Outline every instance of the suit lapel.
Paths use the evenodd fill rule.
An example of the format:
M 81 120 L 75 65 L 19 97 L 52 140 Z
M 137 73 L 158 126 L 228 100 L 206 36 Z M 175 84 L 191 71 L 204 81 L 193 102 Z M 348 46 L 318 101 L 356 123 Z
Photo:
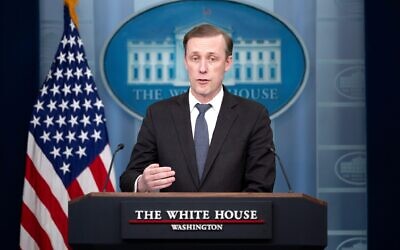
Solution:
M 237 117 L 237 113 L 235 112 L 234 107 L 237 103 L 237 101 L 232 94 L 230 94 L 224 87 L 224 96 L 220 111 L 218 117 L 215 129 L 213 134 L 212 139 L 208 153 L 203 176 L 201 183 L 203 183 L 209 172 L 222 146 L 225 139 L 228 135 L 231 127 Z
M 190 114 L 188 99 L 188 92 L 176 98 L 176 105 L 175 105 L 171 108 L 171 112 L 174 122 L 183 154 L 187 163 L 187 166 L 192 178 L 192 180 L 198 190 L 200 184 L 197 169 L 197 165 L 193 138 L 191 125 Z

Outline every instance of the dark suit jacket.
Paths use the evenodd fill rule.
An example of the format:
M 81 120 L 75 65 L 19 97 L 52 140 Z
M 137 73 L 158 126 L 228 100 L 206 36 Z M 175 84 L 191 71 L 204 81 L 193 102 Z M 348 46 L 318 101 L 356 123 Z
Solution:
M 238 192 L 242 191 L 251 192 L 272 192 L 275 179 L 275 158 L 269 148 L 273 147 L 273 136 L 267 111 L 261 104 L 230 94 L 224 87 L 224 96 L 209 150 L 202 179 L 198 176 L 194 144 L 191 126 L 188 96 L 188 92 L 154 104 L 149 107 L 138 135 L 137 143 L 134 148 L 127 168 L 120 178 L 120 187 L 122 191 L 134 191 L 134 181 L 150 163 L 158 163 L 162 166 L 171 166 L 175 171 L 175 182 L 169 187 L 160 191 L 171 192 Z

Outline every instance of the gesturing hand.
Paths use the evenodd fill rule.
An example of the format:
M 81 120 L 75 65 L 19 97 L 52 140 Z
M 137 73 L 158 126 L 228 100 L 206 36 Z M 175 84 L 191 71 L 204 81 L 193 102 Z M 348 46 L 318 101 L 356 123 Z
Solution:
M 175 171 L 172 170 L 171 167 L 166 167 L 168 166 L 160 167 L 159 163 L 154 163 L 145 168 L 141 177 L 138 181 L 138 192 L 154 191 L 162 189 L 170 186 L 175 180 Z

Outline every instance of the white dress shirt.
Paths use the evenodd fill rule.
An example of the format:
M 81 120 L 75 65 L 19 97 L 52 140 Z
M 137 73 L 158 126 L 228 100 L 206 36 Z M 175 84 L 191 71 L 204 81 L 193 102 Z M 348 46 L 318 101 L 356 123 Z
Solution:
M 207 104 L 211 104 L 211 108 L 206 111 L 205 115 L 205 119 L 207 123 L 209 136 L 209 143 L 211 143 L 213 133 L 215 129 L 216 124 L 219 112 L 221 107 L 224 94 L 223 88 L 221 88 L 217 95 Z M 192 135 L 194 138 L 194 133 L 196 121 L 197 117 L 199 113 L 198 109 L 194 106 L 198 103 L 203 104 L 197 100 L 191 92 L 191 90 L 189 90 L 189 106 L 191 122 L 192 131 Z

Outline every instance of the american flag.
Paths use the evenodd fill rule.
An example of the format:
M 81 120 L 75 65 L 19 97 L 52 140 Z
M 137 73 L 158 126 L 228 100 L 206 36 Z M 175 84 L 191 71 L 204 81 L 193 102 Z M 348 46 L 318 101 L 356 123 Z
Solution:
M 64 32 L 50 70 L 39 92 L 38 98 L 34 106 L 29 128 L 23 196 L 20 233 L 20 249 L 69 249 L 68 240 L 68 201 L 88 193 L 102 191 L 111 159 L 111 155 L 105 121 L 104 106 L 98 95 L 93 76 L 86 59 L 83 44 L 76 27 L 70 16 L 69 8 L 64 6 Z M 115 188 L 115 175 L 111 172 L 111 180 L 105 191 L 113 192 Z

